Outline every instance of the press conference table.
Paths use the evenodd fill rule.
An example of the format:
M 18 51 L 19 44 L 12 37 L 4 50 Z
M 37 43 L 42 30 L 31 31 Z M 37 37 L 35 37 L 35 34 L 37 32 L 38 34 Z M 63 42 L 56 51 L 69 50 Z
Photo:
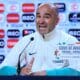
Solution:
M 1 69 L 0 70 L 0 80 L 59 80 L 57 79 L 62 80 L 80 80 L 80 72 L 70 68 L 69 68 L 55 69 L 47 71 L 47 76 L 30 76 L 24 75 L 26 76 L 17 75 L 16 69 L 14 67 L 6 66 Z
M 80 76 L 80 72 L 74 69 L 70 68 L 59 68 L 61 69 L 57 69 L 47 70 L 46 72 L 48 77 L 49 76 Z M 9 76 L 18 75 L 17 73 L 17 69 L 14 67 L 10 66 L 6 66 L 0 69 L 0 76 L 7 76 L 5 75 Z

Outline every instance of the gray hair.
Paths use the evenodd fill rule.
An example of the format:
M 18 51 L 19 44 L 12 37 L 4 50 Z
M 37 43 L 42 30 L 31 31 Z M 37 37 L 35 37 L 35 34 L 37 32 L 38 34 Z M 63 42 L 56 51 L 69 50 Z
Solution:
M 43 3 L 38 6 L 40 7 L 44 5 L 47 5 L 51 7 L 51 8 L 55 10 L 57 17 L 58 15 L 58 10 L 57 6 L 53 3 Z

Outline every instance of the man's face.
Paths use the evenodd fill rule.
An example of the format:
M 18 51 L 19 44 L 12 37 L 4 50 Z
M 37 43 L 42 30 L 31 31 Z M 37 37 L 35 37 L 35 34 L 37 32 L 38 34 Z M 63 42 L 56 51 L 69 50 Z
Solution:
M 58 16 L 54 15 L 56 14 L 56 11 L 51 8 L 47 5 L 42 5 L 44 6 L 40 6 L 37 11 L 36 14 L 36 21 L 37 29 L 41 35 L 47 34 L 48 33 L 52 31 L 55 27 L 58 21 Z

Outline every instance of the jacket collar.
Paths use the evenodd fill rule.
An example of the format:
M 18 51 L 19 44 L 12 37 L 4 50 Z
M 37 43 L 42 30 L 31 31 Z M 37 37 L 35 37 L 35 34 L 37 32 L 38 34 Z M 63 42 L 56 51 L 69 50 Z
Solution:
M 56 37 L 57 32 L 55 31 L 57 31 L 56 28 L 54 30 L 47 34 L 46 33 L 43 37 L 38 31 L 40 37 L 44 40 L 46 41 L 51 40 Z

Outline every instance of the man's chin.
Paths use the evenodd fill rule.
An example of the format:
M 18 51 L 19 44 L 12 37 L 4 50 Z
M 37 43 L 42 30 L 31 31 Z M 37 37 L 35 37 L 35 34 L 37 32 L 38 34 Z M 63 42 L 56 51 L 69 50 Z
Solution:
M 43 30 L 39 30 L 39 32 L 41 35 L 45 35 L 49 33 L 48 32 Z
M 42 35 L 44 35 L 48 33 L 42 32 L 39 33 Z

